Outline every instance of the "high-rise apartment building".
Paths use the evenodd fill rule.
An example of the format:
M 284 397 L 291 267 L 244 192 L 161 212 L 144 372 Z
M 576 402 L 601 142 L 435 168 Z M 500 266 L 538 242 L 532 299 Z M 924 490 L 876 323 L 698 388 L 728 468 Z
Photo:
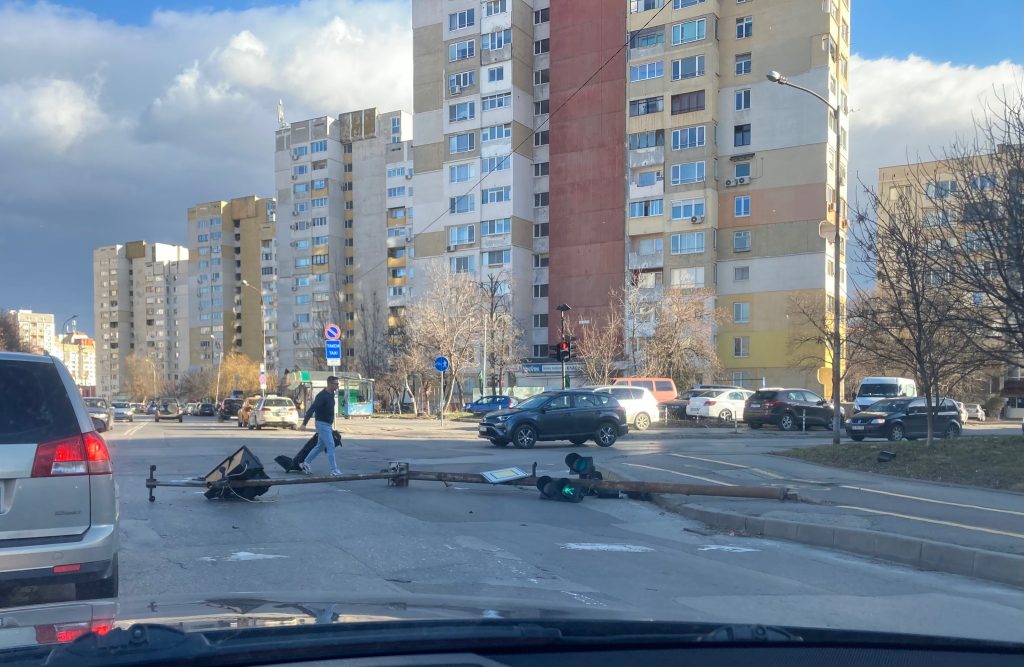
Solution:
M 188 209 L 189 287 L 189 363 L 191 367 L 213 366 L 221 354 L 240 353 L 257 362 L 266 362 L 270 369 L 276 368 L 277 336 L 277 292 L 276 205 L 274 199 L 252 196 L 202 203 Z
M 407 297 L 406 241 L 412 210 L 411 118 L 408 113 L 397 111 L 380 114 L 373 108 L 340 114 L 337 118 L 327 116 L 286 124 L 276 132 L 275 179 L 278 201 L 278 362 L 280 369 L 324 369 L 323 327 L 336 322 L 343 330 L 342 370 L 356 370 L 355 350 L 359 343 L 357 321 L 361 307 L 379 309 L 383 321 L 389 312 L 399 312 Z
M 96 371 L 96 356 L 95 341 L 85 333 L 75 331 L 59 336 L 60 357 L 82 394 L 86 396 L 95 395 L 97 378 Z
M 42 354 L 47 353 L 60 357 L 61 351 L 55 337 L 55 322 L 54 315 L 49 313 L 39 313 L 23 309 L 10 311 L 16 320 L 22 344 L 28 348 L 31 353 Z
M 182 246 L 141 241 L 96 248 L 93 255 L 94 291 L 94 318 L 96 329 L 97 394 L 111 398 L 127 391 L 127 360 L 132 355 L 151 366 L 157 390 L 167 389 L 189 369 L 189 330 L 188 249 Z

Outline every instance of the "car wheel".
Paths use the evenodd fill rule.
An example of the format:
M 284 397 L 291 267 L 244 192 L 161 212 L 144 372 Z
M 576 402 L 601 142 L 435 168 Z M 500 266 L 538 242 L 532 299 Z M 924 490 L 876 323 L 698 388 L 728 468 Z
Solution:
M 634 421 L 634 428 L 639 431 L 645 431 L 650 427 L 651 423 L 651 419 L 649 415 L 645 413 L 641 412 L 635 416 Z
M 860 442 L 864 440 L 864 436 L 851 436 L 851 439 L 856 442 Z
M 178 423 L 183 423 L 183 417 L 179 416 L 178 421 L 180 422 Z
M 758 422 L 749 422 L 748 425 L 750 429 L 755 430 L 762 428 L 762 424 Z
M 155 417 L 155 422 L 158 423 L 160 422 L 159 417 Z
M 494 438 L 490 438 L 489 440 L 494 446 L 499 447 L 506 447 L 509 443 L 507 440 Z
M 617 439 L 617 427 L 615 423 L 610 421 L 605 421 L 600 424 L 595 435 L 595 440 L 598 445 L 602 447 L 608 447 L 613 445 Z
M 249 430 L 253 430 L 255 428 L 253 424 L 248 424 L 247 427 Z
M 728 422 L 733 420 L 733 415 L 731 411 L 732 410 L 724 409 L 718 414 L 718 419 L 723 422 Z
M 894 424 L 890 429 L 888 435 L 888 441 L 898 441 L 903 439 L 905 434 L 903 427 L 899 424 Z
M 944 437 L 950 439 L 957 438 L 960 434 L 961 430 L 959 425 L 955 423 L 950 423 L 945 430 Z
M 581 446 L 585 444 L 587 442 L 587 438 L 573 438 L 569 440 L 573 445 L 577 446 Z
M 256 425 L 255 423 L 255 429 L 258 430 L 262 430 L 263 426 L 257 423 Z
M 513 442 L 516 448 L 532 448 L 536 444 L 537 438 L 537 431 L 532 425 L 524 424 L 516 429 L 513 434 Z
M 792 413 L 784 413 L 780 418 L 778 423 L 779 429 L 788 432 L 796 429 L 796 419 Z
M 94 581 L 75 584 L 75 600 L 85 600 L 111 598 L 116 598 L 118 595 L 119 581 L 118 568 L 118 556 L 115 554 L 113 561 L 111 576 L 105 579 Z

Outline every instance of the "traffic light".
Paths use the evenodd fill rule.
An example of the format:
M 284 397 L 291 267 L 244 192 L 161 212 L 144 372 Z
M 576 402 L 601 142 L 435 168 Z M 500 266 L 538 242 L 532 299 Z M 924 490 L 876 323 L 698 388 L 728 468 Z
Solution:
M 585 493 L 580 487 L 567 478 L 554 479 L 548 476 L 542 476 L 537 481 L 537 487 L 541 493 L 541 498 L 551 500 L 560 500 L 568 502 L 578 503 L 582 501 Z
M 565 458 L 565 462 L 568 467 L 571 474 L 576 474 L 582 479 L 601 479 L 600 473 L 595 470 L 593 457 L 586 457 L 576 453 L 570 453 Z
M 560 360 L 560 352 L 561 344 L 549 344 L 549 357 L 556 360 Z
M 568 340 L 562 340 L 558 345 L 558 357 L 557 357 L 560 362 L 564 362 L 569 361 L 570 357 L 570 346 Z

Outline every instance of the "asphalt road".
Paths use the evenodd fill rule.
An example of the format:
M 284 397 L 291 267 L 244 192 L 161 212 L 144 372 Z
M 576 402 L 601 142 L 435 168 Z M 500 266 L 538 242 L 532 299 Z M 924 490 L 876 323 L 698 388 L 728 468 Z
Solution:
M 275 487 L 255 502 L 205 500 L 197 488 L 157 488 L 155 504 L 147 502 L 144 481 L 151 463 L 162 480 L 187 479 L 207 472 L 239 446 L 248 445 L 277 477 L 274 455 L 294 453 L 307 435 L 286 431 L 248 431 L 205 418 L 192 418 L 179 425 L 138 420 L 107 433 L 118 483 L 122 526 L 121 596 L 152 601 L 246 591 L 297 597 L 302 592 L 379 595 L 464 595 L 486 600 L 506 599 L 644 614 L 656 618 L 821 626 L 1024 640 L 1024 598 L 1018 590 L 945 574 L 924 572 L 790 543 L 709 533 L 700 525 L 641 502 L 588 498 L 579 504 L 540 501 L 534 489 L 414 482 L 408 489 L 389 488 L 384 481 Z M 496 448 L 462 430 L 447 432 L 425 427 L 415 436 L 372 423 L 351 427 L 339 459 L 345 472 L 375 472 L 391 460 L 408 461 L 417 469 L 472 471 L 538 463 L 538 473 L 562 473 L 565 454 L 582 449 L 544 442 L 531 451 Z M 631 435 L 611 449 L 585 448 L 597 458 L 644 457 L 670 445 Z M 69 589 L 20 589 L 1 601 L 2 606 L 66 599 Z M 321 456 L 313 468 L 326 473 L 327 465 Z

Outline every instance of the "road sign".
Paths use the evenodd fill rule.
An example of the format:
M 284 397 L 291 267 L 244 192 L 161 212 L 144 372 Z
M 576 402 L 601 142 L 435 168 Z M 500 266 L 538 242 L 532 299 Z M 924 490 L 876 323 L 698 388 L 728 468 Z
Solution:
M 326 325 L 324 331 L 324 336 L 326 340 L 336 341 L 341 338 L 341 328 L 336 324 L 331 324 Z
M 434 364 L 436 370 L 440 372 L 446 372 L 449 368 L 450 364 L 448 358 L 440 356 L 435 359 Z
M 325 354 L 328 365 L 335 366 L 339 364 L 341 356 L 341 342 L 337 340 L 327 340 L 325 343 Z
M 260 376 L 260 386 L 261 390 L 266 390 L 267 386 L 267 378 L 265 373 L 261 373 Z

